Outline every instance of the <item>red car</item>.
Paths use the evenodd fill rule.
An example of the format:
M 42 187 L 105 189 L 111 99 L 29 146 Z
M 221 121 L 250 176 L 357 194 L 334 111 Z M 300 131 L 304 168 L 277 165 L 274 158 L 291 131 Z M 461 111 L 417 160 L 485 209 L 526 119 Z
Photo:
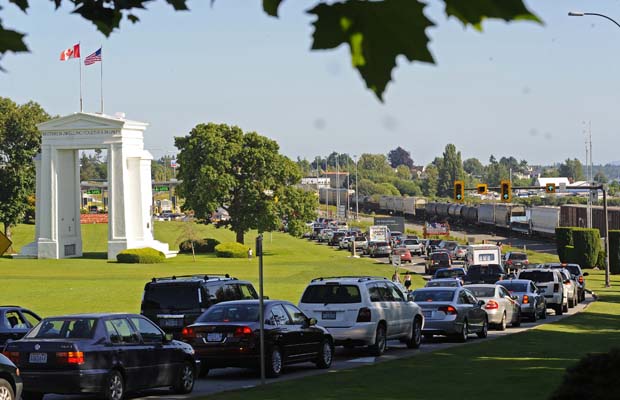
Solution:
M 393 249 L 389 256 L 389 262 L 392 263 L 393 257 L 393 255 L 397 255 L 400 256 L 401 263 L 406 263 L 404 262 L 412 263 L 412 256 L 410 252 L 411 251 L 406 248 L 402 247 L 397 248 Z

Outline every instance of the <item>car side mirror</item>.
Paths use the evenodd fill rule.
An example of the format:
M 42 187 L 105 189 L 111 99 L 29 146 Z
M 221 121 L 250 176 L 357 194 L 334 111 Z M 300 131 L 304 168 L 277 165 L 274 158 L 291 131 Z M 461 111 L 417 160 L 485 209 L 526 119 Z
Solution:
M 168 333 L 164 335 L 164 343 L 168 343 L 172 342 L 173 338 L 174 338 L 173 335 L 174 334 Z
M 585 276 L 589 276 L 589 273 L 587 272 L 585 272 L 581 275 Z
M 485 303 L 485 301 L 483 300 L 479 300 L 477 303 L 478 306 L 483 306 Z
M 308 321 L 308 325 L 311 326 L 315 326 L 317 323 L 317 319 L 315 318 L 310 318 Z

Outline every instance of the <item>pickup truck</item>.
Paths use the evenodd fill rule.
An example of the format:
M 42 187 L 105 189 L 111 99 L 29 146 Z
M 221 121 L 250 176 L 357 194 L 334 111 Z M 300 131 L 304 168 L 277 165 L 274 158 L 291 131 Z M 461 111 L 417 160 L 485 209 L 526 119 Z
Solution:
M 406 239 L 401 242 L 401 243 L 400 247 L 404 247 L 408 249 L 409 250 L 411 254 L 422 255 L 424 251 L 424 247 L 422 243 L 417 239 Z

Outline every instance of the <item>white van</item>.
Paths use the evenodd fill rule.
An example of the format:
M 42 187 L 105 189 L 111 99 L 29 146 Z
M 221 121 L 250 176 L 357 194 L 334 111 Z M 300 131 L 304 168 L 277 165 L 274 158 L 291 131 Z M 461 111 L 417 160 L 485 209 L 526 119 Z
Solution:
M 467 266 L 472 265 L 481 265 L 496 264 L 503 265 L 501 250 L 499 246 L 487 244 L 479 244 L 475 245 L 467 245 L 467 252 L 465 262 Z

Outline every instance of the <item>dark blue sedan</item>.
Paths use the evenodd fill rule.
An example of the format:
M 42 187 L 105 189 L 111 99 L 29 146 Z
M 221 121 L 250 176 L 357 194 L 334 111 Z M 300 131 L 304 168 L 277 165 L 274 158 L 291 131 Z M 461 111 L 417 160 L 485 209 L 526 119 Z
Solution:
M 188 344 L 168 338 L 162 330 L 145 317 L 133 314 L 85 314 L 45 318 L 21 339 L 7 344 L 3 354 L 19 367 L 25 390 L 22 396 L 24 400 L 40 399 L 47 393 L 67 394 L 90 393 L 98 394 L 109 400 L 122 400 L 127 392 L 158 387 L 172 387 L 175 392 L 184 394 L 192 391 L 196 368 L 193 349 Z
M 17 306 L 0 306 L 0 350 L 4 347 L 5 343 L 10 340 L 16 340 L 21 338 L 34 326 L 42 319 L 39 316 L 30 310 Z

